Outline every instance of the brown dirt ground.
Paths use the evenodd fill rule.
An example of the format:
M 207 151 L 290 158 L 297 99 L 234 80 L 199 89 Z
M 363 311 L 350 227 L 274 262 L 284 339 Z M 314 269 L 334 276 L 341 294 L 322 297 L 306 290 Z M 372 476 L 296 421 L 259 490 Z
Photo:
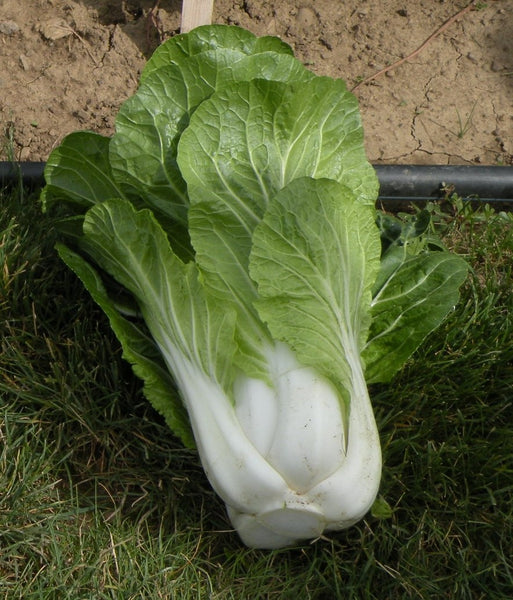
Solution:
M 118 107 L 135 90 L 142 65 L 159 42 L 179 32 L 181 0 L 162 0 L 152 20 L 149 15 L 156 0 L 0 0 L 0 138 L 13 138 L 17 160 L 44 160 L 65 134 L 78 129 L 91 129 L 109 136 Z M 421 164 L 513 164 L 513 0 L 491 0 L 481 3 L 449 27 L 412 59 L 354 91 L 360 101 L 369 158 L 374 162 Z M 274 0 L 219 0 L 215 2 L 214 22 L 240 25 L 258 34 L 279 35 L 294 48 L 296 55 L 318 73 L 346 79 L 349 87 L 414 51 L 450 17 L 466 6 L 470 0 Z

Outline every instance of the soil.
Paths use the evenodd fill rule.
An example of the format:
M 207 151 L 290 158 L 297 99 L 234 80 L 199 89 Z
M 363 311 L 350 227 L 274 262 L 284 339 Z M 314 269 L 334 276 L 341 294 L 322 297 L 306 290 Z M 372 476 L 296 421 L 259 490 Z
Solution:
M 179 32 L 181 0 L 160 0 L 158 9 L 151 11 L 157 0 L 0 0 L 0 138 L 13 140 L 17 160 L 44 161 L 66 133 L 79 129 L 90 129 L 106 135 L 112 134 L 115 116 L 121 103 L 134 92 L 144 62 L 159 43 Z M 368 156 L 375 163 L 441 164 L 513 164 L 513 0 L 491 0 L 473 3 L 473 8 L 447 27 L 411 59 L 355 89 L 361 108 Z M 317 73 L 345 79 L 350 88 L 415 51 L 440 26 L 468 4 L 469 0 L 282 0 L 216 0 L 213 22 L 241 25 L 259 35 L 278 35 L 292 46 L 297 56 Z

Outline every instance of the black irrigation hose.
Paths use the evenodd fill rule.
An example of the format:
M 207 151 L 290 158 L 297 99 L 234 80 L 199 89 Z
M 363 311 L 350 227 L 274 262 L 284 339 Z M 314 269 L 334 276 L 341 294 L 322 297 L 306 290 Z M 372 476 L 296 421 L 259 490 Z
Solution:
M 32 188 L 42 187 L 45 183 L 43 174 L 45 165 L 44 162 L 0 162 L 0 187 L 5 187 L 15 185 L 19 183 Z
M 443 197 L 445 189 L 453 189 L 462 198 L 495 204 L 498 208 L 513 209 L 513 167 L 492 166 L 426 165 L 374 165 L 380 182 L 380 193 L 379 200 L 385 205 L 406 205 L 411 202 L 423 202 Z M 20 183 L 35 188 L 44 186 L 43 173 L 45 162 L 24 162 L 18 163 L 0 162 L 0 187 Z
M 390 202 L 414 202 L 431 200 L 442 197 L 446 190 L 455 192 L 464 199 L 474 200 L 491 203 L 513 209 L 513 167 L 491 166 L 427 165 L 375 165 L 380 183 L 380 200 L 385 203 Z

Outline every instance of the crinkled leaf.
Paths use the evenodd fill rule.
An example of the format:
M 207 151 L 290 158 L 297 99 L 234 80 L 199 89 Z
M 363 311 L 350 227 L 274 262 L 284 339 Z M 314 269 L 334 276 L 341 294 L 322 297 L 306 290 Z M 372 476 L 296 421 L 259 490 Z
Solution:
M 199 63 L 198 70 L 171 65 L 154 72 L 139 88 L 137 92 L 122 105 L 116 119 L 116 132 L 111 141 L 110 158 L 115 176 L 124 190 L 126 195 L 132 199 L 143 198 L 147 206 L 176 220 L 186 228 L 188 203 L 185 183 L 176 164 L 176 149 L 179 137 L 188 123 L 189 111 L 212 93 L 215 80 L 215 67 L 209 63 Z
M 146 77 L 136 93 L 123 104 L 116 119 L 116 133 L 111 141 L 110 154 L 114 175 L 127 196 L 133 199 L 143 198 L 147 206 L 186 225 L 188 202 L 185 183 L 176 162 L 177 144 L 182 133 L 188 125 L 190 116 L 201 102 L 210 97 L 215 90 L 234 82 L 262 77 L 266 79 L 304 81 L 314 76 L 293 56 L 271 52 L 248 56 L 240 50 L 222 47 L 187 57 L 154 70 Z
M 299 60 L 288 54 L 279 54 L 275 52 L 268 51 L 261 53 L 243 57 L 236 62 L 234 62 L 227 68 L 220 72 L 220 76 L 218 80 L 217 89 L 236 81 L 249 81 L 253 79 L 265 79 L 270 81 L 293 82 L 306 82 L 316 76 L 304 66 Z
M 428 246 L 439 249 L 444 249 L 439 239 L 435 238 L 430 230 L 431 220 L 431 214 L 427 209 L 423 209 L 416 214 L 401 218 L 382 212 L 377 212 L 377 225 L 380 230 L 382 243 L 382 253 L 384 257 L 387 251 L 395 252 L 395 247 L 408 245 L 410 254 L 417 254 L 425 250 Z
M 387 253 L 387 262 L 380 273 L 371 308 L 372 322 L 369 339 L 363 352 L 363 357 L 366 364 L 366 378 L 369 383 L 389 381 L 397 371 L 420 345 L 429 333 L 439 326 L 456 304 L 459 298 L 459 289 L 466 278 L 468 271 L 467 263 L 459 256 L 444 251 L 409 255 L 405 247 L 396 247 L 393 252 Z
M 190 187 L 207 189 L 220 198 L 238 197 L 247 207 L 247 213 L 265 210 L 269 198 L 290 181 L 301 176 L 326 177 L 341 181 L 355 192 L 363 203 L 374 204 L 378 185 L 374 170 L 368 162 L 363 147 L 363 134 L 356 98 L 347 90 L 343 81 L 322 77 L 316 77 L 310 80 L 295 84 L 278 83 L 273 81 L 258 81 L 242 82 L 219 90 L 210 99 L 203 102 L 191 119 L 190 127 L 183 133 L 179 146 L 179 165 Z
M 302 178 L 293 181 L 277 194 L 270 204 L 261 223 L 255 228 L 250 263 L 250 274 L 257 284 L 260 299 L 255 303 L 259 313 L 276 339 L 286 342 L 294 349 L 301 363 L 317 369 L 334 383 L 347 399 L 352 392 L 354 371 L 360 363 L 360 354 L 366 340 L 370 322 L 371 289 L 379 266 L 380 242 L 372 208 L 361 203 L 351 190 L 333 180 Z
M 274 36 L 257 37 L 247 30 L 238 27 L 219 24 L 201 26 L 185 34 L 180 34 L 171 38 L 156 49 L 146 64 L 141 75 L 141 81 L 145 80 L 152 72 L 166 65 L 180 63 L 191 56 L 217 49 L 232 49 L 247 55 L 270 51 L 280 53 L 292 55 L 292 50 L 289 45 Z
M 180 140 L 178 155 L 179 166 L 187 182 L 191 207 L 189 213 L 190 232 L 198 263 L 205 275 L 205 281 L 214 294 L 228 302 L 235 300 L 239 312 L 241 348 L 255 347 L 254 338 L 258 329 L 266 337 L 252 306 L 257 292 L 248 277 L 248 261 L 253 230 L 262 218 L 270 199 L 289 182 L 302 176 L 327 177 L 340 180 L 353 189 L 362 205 L 373 205 L 377 189 L 377 181 L 374 171 L 365 157 L 361 124 L 354 96 L 347 91 L 342 81 L 319 77 L 298 84 L 257 80 L 242 82 L 221 89 L 198 107 Z M 255 361 L 255 370 L 259 371 L 259 357 L 254 354 L 247 359 Z

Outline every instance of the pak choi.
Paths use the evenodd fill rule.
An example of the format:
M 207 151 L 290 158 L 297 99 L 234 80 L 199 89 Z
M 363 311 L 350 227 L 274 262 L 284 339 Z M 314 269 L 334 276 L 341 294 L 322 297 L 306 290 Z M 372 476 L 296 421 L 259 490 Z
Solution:
M 229 518 L 245 544 L 255 548 L 279 548 L 350 526 L 365 516 L 377 495 L 382 472 L 380 442 L 367 387 L 368 383 L 389 381 L 431 331 L 437 327 L 455 305 L 468 268 L 461 258 L 428 243 L 427 225 L 403 227 L 375 210 L 379 182 L 365 155 L 357 101 L 342 81 L 314 75 L 292 56 L 290 48 L 276 37 L 259 38 L 240 28 L 212 24 L 166 41 L 148 62 L 136 93 L 121 106 L 111 139 L 91 132 L 72 132 L 50 156 L 45 170 L 44 207 L 56 213 L 62 237 L 57 249 L 107 315 L 136 374 L 143 380 L 145 395 L 187 446 L 196 446 L 208 479 L 227 507 Z

